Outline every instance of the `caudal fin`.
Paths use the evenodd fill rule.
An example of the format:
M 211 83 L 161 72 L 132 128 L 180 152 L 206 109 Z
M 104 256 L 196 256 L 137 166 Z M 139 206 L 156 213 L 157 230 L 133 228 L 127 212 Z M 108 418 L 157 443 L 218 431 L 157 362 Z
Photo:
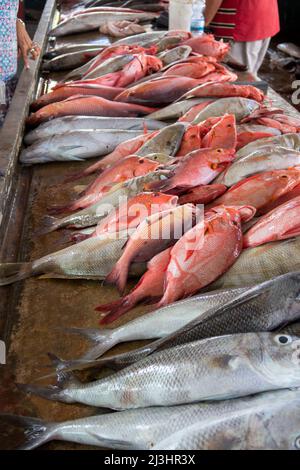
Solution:
M 0 265 L 0 286 L 3 286 L 11 284 L 15 282 L 23 280 L 30 277 L 33 273 L 33 267 L 32 263 L 4 263 Z
M 107 314 L 100 320 L 100 324 L 108 324 L 116 320 L 121 316 L 130 310 L 138 303 L 138 298 L 135 302 L 135 297 L 129 295 L 122 298 L 116 301 L 110 303 L 97 306 L 95 310 L 98 311 L 107 312 Z
M 5 427 L 9 432 L 10 435 L 14 436 L 14 430 L 16 430 L 17 436 L 19 440 L 20 435 L 20 431 L 23 432 L 23 438 L 21 442 L 17 445 L 17 450 L 30 450 L 36 448 L 41 445 L 53 439 L 53 435 L 55 431 L 56 424 L 52 423 L 47 423 L 39 419 L 25 416 L 20 416 L 9 414 L 0 414 L 0 421 Z
M 107 283 L 116 285 L 120 294 L 124 294 L 123 293 L 125 289 L 128 276 L 128 272 L 129 266 L 126 264 L 120 259 L 116 264 L 112 271 L 108 275 L 105 280 Z
M 84 355 L 79 358 L 79 360 L 85 360 L 96 359 L 102 356 L 106 352 L 116 345 L 118 341 L 114 330 L 106 329 L 105 330 L 89 328 L 85 329 L 81 328 L 61 328 L 64 332 L 74 334 L 85 337 L 94 343 L 94 346 L 87 351 Z M 63 368 L 65 368 L 69 365 L 69 361 L 64 361 Z
M 54 217 L 50 216 L 45 216 L 43 219 L 42 224 L 43 222 L 43 227 L 35 232 L 34 235 L 36 237 L 52 232 L 58 229 L 60 225 L 60 223 L 59 225 L 60 220 Z

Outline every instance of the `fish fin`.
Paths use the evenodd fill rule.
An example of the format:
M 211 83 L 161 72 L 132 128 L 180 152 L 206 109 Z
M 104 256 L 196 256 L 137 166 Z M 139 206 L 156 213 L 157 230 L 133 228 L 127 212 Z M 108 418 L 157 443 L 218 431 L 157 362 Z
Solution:
M 0 416 L 0 422 L 6 425 L 6 428 L 9 432 L 11 428 L 15 428 L 16 430 L 23 431 L 24 436 L 21 442 L 17 445 L 16 450 L 30 450 L 35 448 L 53 439 L 53 435 L 57 424 L 52 423 L 48 423 L 40 419 L 24 416 L 17 416 L 17 415 L 1 413 Z M 19 431 L 18 434 L 19 437 Z
M 99 445 L 102 447 L 112 448 L 122 450 L 144 450 L 145 448 L 140 446 L 137 444 L 129 441 L 123 440 L 111 439 L 103 438 L 102 436 L 98 436 L 97 434 L 93 432 L 89 432 L 90 435 L 98 441 L 99 441 Z
M 33 273 L 33 263 L 0 263 L 0 286 L 8 285 L 13 283 L 19 281 L 29 278 Z
M 116 285 L 119 292 L 121 294 L 124 292 L 126 285 L 128 274 L 128 266 L 124 266 L 124 263 L 121 264 L 119 261 L 116 264 L 112 270 L 108 275 L 105 280 L 105 282 Z
M 168 178 L 168 179 L 160 181 L 150 183 L 149 185 L 149 189 L 151 190 L 165 192 L 174 188 L 175 186 L 172 180 L 172 178 Z
M 41 229 L 37 230 L 34 234 L 35 237 L 38 237 L 46 234 L 56 230 L 59 226 L 59 219 L 56 218 L 51 216 L 45 216 L 43 220 L 43 225 L 44 225 Z
M 80 384 L 79 380 L 73 375 L 71 371 L 67 372 L 64 370 L 66 361 L 63 360 L 59 358 L 59 357 L 52 353 L 48 353 L 48 356 L 51 362 L 52 366 L 56 368 L 57 384 L 58 388 L 63 389 L 69 387 L 75 386 L 76 387 Z
M 283 233 L 283 236 L 286 237 L 296 237 L 300 235 L 300 226 L 295 226 L 294 228 Z
M 187 249 L 185 258 L 184 262 L 186 262 L 188 260 L 194 255 L 195 251 L 196 250 L 188 250 Z
M 41 386 L 37 386 L 29 384 L 24 384 L 16 383 L 17 388 L 25 393 L 28 393 L 36 395 L 49 400 L 58 401 L 68 403 L 74 403 L 73 399 L 66 396 L 64 392 L 60 387 L 51 385 L 43 387 Z
M 77 194 L 81 196 L 85 194 L 85 191 L 88 186 L 86 185 L 77 185 L 73 187 L 73 191 Z
M 95 346 L 88 350 L 80 359 L 96 359 L 101 356 L 107 351 L 117 344 L 117 340 L 114 335 L 114 331 L 110 329 L 78 328 L 58 328 L 65 332 L 85 337 L 94 343 L 95 343 Z M 64 361 L 64 368 L 66 363 L 68 365 L 68 361 Z
M 105 308 L 108 313 L 100 320 L 100 325 L 105 325 L 110 323 L 116 320 L 125 313 L 133 308 L 136 304 L 134 297 L 129 295 L 124 297 L 117 301 L 107 305 L 98 307 L 95 309 L 98 310 L 103 311 L 103 307 Z

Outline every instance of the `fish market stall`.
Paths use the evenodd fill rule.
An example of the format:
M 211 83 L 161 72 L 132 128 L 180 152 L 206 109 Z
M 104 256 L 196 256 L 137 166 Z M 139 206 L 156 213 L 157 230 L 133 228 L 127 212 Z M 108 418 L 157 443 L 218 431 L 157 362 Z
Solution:
M 189 448 L 184 439 L 197 433 L 202 410 L 197 403 L 210 398 L 233 398 L 215 390 L 214 383 L 220 371 L 214 376 L 212 367 L 202 362 L 194 375 L 209 374 L 206 390 L 191 380 L 200 357 L 205 357 L 210 346 L 209 336 L 221 336 L 217 346 L 228 356 L 233 346 L 242 358 L 241 334 L 246 348 L 256 365 L 255 348 L 261 348 L 276 356 L 270 332 L 299 319 L 299 279 L 285 274 L 300 269 L 298 226 L 290 226 L 267 241 L 253 222 L 254 213 L 267 206 L 267 215 L 277 199 L 286 205 L 290 191 L 299 199 L 300 174 L 299 113 L 270 88 L 266 102 L 262 105 L 264 84 L 255 82 L 246 72 L 237 72 L 212 58 L 205 60 L 194 55 L 188 66 L 191 76 L 184 76 L 186 63 L 194 45 L 194 38 L 159 36 L 160 52 L 154 49 L 158 39 L 147 45 L 147 53 L 133 48 L 126 55 L 108 58 L 116 69 L 102 70 L 103 62 L 82 65 L 82 55 L 66 59 L 76 62 L 52 65 L 54 49 L 68 50 L 88 45 L 89 61 L 106 51 L 112 40 L 96 31 L 47 38 L 49 30 L 59 31 L 60 16 L 54 0 L 48 0 L 35 37 L 46 55 L 46 66 L 41 60 L 22 73 L 10 110 L 0 136 L 0 336 L 7 348 L 6 365 L 1 365 L 0 401 L 2 413 L 37 417 L 47 422 L 62 422 L 96 415 L 99 407 L 126 410 L 118 422 L 99 416 L 107 428 L 86 435 L 77 442 L 68 442 L 67 431 L 51 431 L 38 442 L 27 442 L 29 448 L 42 444 L 48 449 L 116 448 L 132 437 L 132 448 L 173 448 L 175 441 L 180 448 Z M 228 230 L 214 245 L 217 260 L 203 270 L 214 274 L 207 279 L 197 278 L 199 289 L 184 275 L 178 282 L 170 274 L 169 285 L 161 291 L 160 275 L 169 269 L 170 254 L 185 249 L 184 237 L 152 244 L 150 258 L 137 257 L 142 248 L 136 234 L 144 233 L 143 219 L 137 217 L 128 238 L 107 241 L 108 223 L 97 205 L 100 192 L 105 201 L 118 209 L 116 223 L 120 230 L 129 229 L 114 198 L 126 195 L 147 206 L 158 194 L 158 213 L 173 213 L 172 228 L 181 227 L 186 218 L 195 226 L 195 203 L 204 203 L 208 211 L 205 234 Z M 111 362 L 105 360 L 108 356 L 128 353 L 138 348 L 137 360 L 156 352 L 161 370 L 171 362 L 174 372 L 191 388 L 176 395 L 176 383 L 156 397 L 153 389 L 137 395 L 126 384 L 150 370 L 141 370 L 134 356 L 121 356 Z M 269 411 L 282 420 L 280 405 L 287 401 L 290 406 L 299 399 L 296 392 L 280 389 L 300 385 L 300 377 L 287 367 L 284 357 L 278 366 L 282 379 L 269 386 L 263 379 L 255 389 L 255 373 L 237 397 L 267 392 L 250 398 L 258 408 L 274 402 L 280 411 Z M 54 367 L 74 370 L 83 382 L 104 378 L 104 391 L 111 386 L 111 366 L 119 368 L 125 364 L 133 364 L 130 377 L 121 377 L 120 396 L 94 397 L 72 394 L 78 384 L 70 381 L 67 395 L 57 388 L 47 389 L 48 384 L 55 384 Z M 159 432 L 153 442 L 137 441 L 128 433 L 128 422 L 139 423 L 139 407 L 146 407 L 142 420 L 155 417 Z M 223 325 L 208 319 L 204 327 L 184 330 L 178 343 L 175 332 L 199 314 L 223 306 Z M 270 185 L 270 192 L 262 200 L 239 199 L 241 191 L 234 193 L 232 188 L 251 177 L 258 177 L 248 191 L 251 195 Z M 0 431 L 5 437 L 5 448 L 24 444 L 22 433 L 10 432 L 0 419 Z M 168 50 L 163 49 L 164 41 L 177 45 L 183 55 L 164 62 Z M 108 275 L 122 292 L 132 290 L 144 274 L 138 288 L 121 300 L 114 285 L 103 282 Z M 130 158 L 130 167 L 111 174 L 109 169 L 125 157 Z M 257 250 L 257 265 L 251 268 L 245 249 Z M 149 298 L 161 308 L 160 312 L 141 317 L 154 308 L 150 305 L 138 303 Z M 97 177 L 106 177 L 98 192 L 88 192 Z M 196 356 L 192 357 L 185 344 L 200 339 L 196 347 Z M 246 398 L 232 400 L 232 410 L 238 413 Z M 298 334 L 296 329 L 276 336 L 279 342 Z M 224 390 L 231 379 L 226 370 L 220 380 L 220 388 Z M 255 154 L 252 160 L 237 167 L 236 150 L 240 159 Z M 242 224 L 250 224 L 242 251 Z M 174 404 L 183 406 L 184 419 L 176 415 Z M 135 55 L 143 66 L 130 72 Z M 266 267 L 262 256 L 269 248 L 271 261 Z M 151 85 L 160 95 L 151 94 L 148 88 L 151 74 L 155 77 Z M 236 333 L 231 345 L 220 335 Z M 254 139 L 250 124 L 256 125 L 260 139 Z M 139 12 L 141 18 L 155 16 L 154 12 Z M 253 318 L 246 317 L 249 301 L 253 310 Z M 199 68 L 210 80 L 199 81 Z M 189 373 L 185 376 L 178 363 L 178 357 Z M 262 433 L 261 448 L 270 445 Z M 228 289 L 222 293 L 211 290 L 211 286 Z M 245 321 L 241 326 L 237 318 L 245 312 Z M 198 265 L 207 262 L 200 256 L 193 264 Z M 284 448 L 291 446 L 288 440 L 277 444 Z M 95 205 L 95 211 L 77 214 Z M 182 347 L 174 355 L 169 347 Z M 162 422 L 167 422 L 171 429 L 160 428 Z M 68 15 L 68 5 L 65 1 L 63 15 Z M 149 342 L 165 336 L 160 340 L 143 349 Z M 123 258 L 125 250 L 129 260 L 127 266 Z M 126 38 L 112 44 L 126 44 Z M 89 238 L 98 223 L 98 232 Z M 187 157 L 193 151 L 193 164 Z M 64 249 L 61 254 L 43 258 Z M 160 218 L 155 217 L 149 221 L 155 224 Z M 63 83 L 66 76 L 74 82 Z M 116 147 L 126 153 L 114 153 Z M 184 262 L 194 255 L 188 252 Z M 129 433 L 137 433 L 132 424 Z M 134 44 L 134 36 L 130 36 L 130 45 Z M 106 111 L 100 114 L 98 104 Z M 167 79 L 172 84 L 163 88 Z M 71 362 L 84 356 L 84 361 Z M 271 279 L 270 284 L 258 284 Z

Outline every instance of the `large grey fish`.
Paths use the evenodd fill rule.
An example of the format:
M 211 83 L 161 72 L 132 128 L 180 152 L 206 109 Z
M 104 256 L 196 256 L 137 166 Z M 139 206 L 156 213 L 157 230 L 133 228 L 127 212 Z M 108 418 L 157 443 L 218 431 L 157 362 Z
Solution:
M 107 59 L 102 62 L 89 73 L 88 72 L 90 68 L 97 59 L 97 56 L 85 64 L 71 71 L 64 77 L 64 81 L 66 82 L 70 80 L 76 80 L 80 79 L 84 77 L 84 79 L 98 78 L 109 73 L 115 72 L 120 70 L 134 58 L 132 54 L 126 54 L 119 56 L 114 56 Z
M 203 102 L 207 102 L 207 98 L 198 98 L 194 99 L 186 100 L 173 103 L 159 110 L 149 114 L 149 118 L 163 121 L 166 120 L 176 119 L 182 116 L 194 106 Z
M 81 66 L 89 61 L 94 57 L 100 53 L 99 49 L 92 48 L 82 51 L 71 52 L 57 56 L 47 61 L 43 62 L 42 69 L 44 71 L 62 71 L 72 69 Z
M 246 290 L 233 299 L 220 306 L 214 307 L 201 314 L 189 323 L 165 337 L 151 343 L 143 347 L 130 352 L 92 361 L 87 360 L 83 361 L 78 360 L 75 368 L 86 368 L 92 365 L 101 366 L 106 364 L 123 367 L 131 363 L 151 354 L 156 351 L 192 341 L 225 334 L 253 332 L 254 331 L 271 331 L 279 328 L 283 325 L 298 320 L 300 316 L 300 272 L 290 273 L 262 283 Z M 247 285 L 247 283 L 240 282 L 239 287 Z
M 167 50 L 158 54 L 158 56 L 162 61 L 164 65 L 165 66 L 171 64 L 178 61 L 178 60 L 185 59 L 191 54 L 192 50 L 191 46 L 186 46 L 182 45 L 184 46 L 179 46 L 174 48 L 170 50 Z
M 0 286 L 7 285 L 33 276 L 46 275 L 45 277 L 54 278 L 103 280 L 113 267 L 122 254 L 122 249 L 127 239 L 127 233 L 121 234 L 116 238 L 106 236 L 90 238 L 81 242 L 54 253 L 45 256 L 35 261 L 27 263 L 6 263 L 0 264 Z M 145 265 L 141 263 L 132 265 L 131 275 L 137 275 L 142 274 L 145 270 Z
M 277 242 L 268 243 L 254 248 L 250 248 L 243 250 L 236 262 L 229 270 L 210 286 L 212 288 L 218 288 L 239 287 L 265 281 L 289 272 L 300 270 L 300 237 Z
M 156 18 L 158 15 L 148 12 L 141 13 L 137 12 L 123 12 L 103 11 L 98 12 L 92 12 L 81 15 L 73 16 L 70 17 L 61 22 L 49 32 L 49 35 L 57 37 L 75 33 L 91 31 L 97 29 L 102 25 L 108 22 L 127 20 L 147 21 Z
M 298 389 L 259 394 L 253 397 L 225 401 L 218 404 L 210 404 L 211 408 L 214 408 L 215 415 L 210 415 L 205 422 L 202 417 L 188 427 L 182 428 L 167 437 L 152 449 L 175 450 L 283 450 L 300 450 L 300 394 Z M 226 406 L 226 412 L 222 411 Z M 220 412 L 216 413 L 219 407 Z
M 138 44 L 143 47 L 148 47 L 152 45 L 157 43 L 159 39 L 166 35 L 167 31 L 150 31 L 152 32 L 148 32 L 135 35 L 123 38 L 118 40 L 114 42 L 114 45 L 122 45 L 127 44 L 129 45 L 134 44 Z
M 242 157 L 244 157 L 254 152 L 264 151 L 264 147 L 279 146 L 300 151 L 300 133 L 292 133 L 288 134 L 280 135 L 278 136 L 265 138 L 254 141 L 241 148 L 236 154 L 236 160 Z
M 1 423 L 5 423 L 8 428 L 11 423 L 24 431 L 24 440 L 19 445 L 18 449 L 29 450 L 53 440 L 59 440 L 118 449 L 148 449 L 175 444 L 174 435 L 182 429 L 184 436 L 190 436 L 190 426 L 196 425 L 199 429 L 203 426 L 208 426 L 217 420 L 221 423 L 233 417 L 237 419 L 243 416 L 255 416 L 259 413 L 270 416 L 275 412 L 286 411 L 292 405 L 297 421 L 299 415 L 298 408 L 300 401 L 300 391 L 296 390 L 280 390 L 272 392 L 266 392 L 249 397 L 187 405 L 182 405 L 171 407 L 155 407 L 121 411 L 117 413 L 108 413 L 59 423 L 47 422 L 34 418 L 4 414 L 0 415 Z M 221 444 L 226 448 L 232 441 L 224 441 L 225 430 L 223 426 L 220 440 L 211 438 L 206 434 L 206 448 L 219 448 Z M 289 448 L 293 445 L 298 449 L 296 438 L 285 432 L 285 448 Z M 252 420 L 248 425 L 248 435 L 252 437 L 258 429 L 256 420 Z M 234 444 L 241 434 L 237 432 L 233 440 Z M 296 436 L 300 435 L 299 426 L 295 430 Z M 290 429 L 290 425 L 286 426 L 284 419 L 284 430 Z M 274 435 L 268 432 L 269 437 Z M 248 442 L 245 436 L 244 443 Z M 270 427 L 266 427 L 267 432 Z M 264 441 L 260 441 L 263 446 Z
M 30 145 L 36 141 L 50 137 L 54 135 L 63 134 L 70 131 L 85 130 L 94 129 L 99 130 L 103 130 L 107 129 L 111 130 L 128 131 L 144 131 L 145 128 L 149 130 L 159 130 L 166 126 L 166 124 L 162 122 L 146 118 L 137 118 L 117 117 L 112 119 L 107 117 L 95 116 L 66 116 L 51 120 L 41 124 L 36 128 L 26 134 L 24 141 L 26 145 Z
M 242 180 L 255 174 L 267 171 L 286 169 L 298 166 L 300 166 L 300 152 L 296 150 L 284 148 L 284 147 L 277 146 L 275 147 L 266 147 L 264 152 L 259 151 L 240 158 L 236 162 L 236 160 L 223 172 L 214 180 L 214 183 L 219 184 L 223 184 L 229 187 L 232 186 Z
M 105 40 L 103 45 L 99 44 L 86 43 L 84 44 L 70 44 L 58 46 L 54 48 L 49 49 L 43 56 L 43 59 L 48 60 L 50 60 L 58 56 L 60 56 L 71 53 L 80 52 L 84 52 L 88 50 L 95 50 L 99 52 L 100 53 L 103 49 L 105 47 L 110 44 L 109 41 Z
M 95 359 L 99 357 L 116 345 L 123 342 L 134 341 L 149 339 L 155 339 L 167 336 L 201 315 L 212 308 L 218 307 L 235 298 L 240 294 L 247 290 L 247 288 L 239 288 L 237 289 L 218 290 L 208 293 L 202 294 L 177 302 L 147 313 L 114 329 L 98 329 L 90 328 L 86 329 L 76 328 L 63 328 L 64 331 L 84 336 L 94 342 L 95 346 L 85 353 L 79 360 Z M 65 361 L 66 368 L 71 365 L 71 361 Z M 72 362 L 73 368 L 76 364 L 76 360 Z
M 39 233 L 45 233 L 66 227 L 87 227 L 95 225 L 109 213 L 109 211 L 119 206 L 126 198 L 130 198 L 147 189 L 147 185 L 155 181 L 159 181 L 167 177 L 167 172 L 164 170 L 157 170 L 157 171 L 149 173 L 143 176 L 133 178 L 124 182 L 114 185 L 111 190 L 106 193 L 99 201 L 83 210 L 77 212 L 60 219 L 57 219 L 53 217 L 47 217 L 45 220 L 47 227 Z
M 54 161 L 82 161 L 89 158 L 96 157 L 100 157 L 106 155 L 111 152 L 121 143 L 129 139 L 139 136 L 143 132 L 140 130 L 91 129 L 68 131 L 61 134 L 55 134 L 45 139 L 36 141 L 30 146 L 22 150 L 20 156 L 20 161 L 24 164 L 31 164 L 44 163 Z
M 159 133 L 143 144 L 141 148 L 136 152 L 136 155 L 143 157 L 153 153 L 162 153 L 171 156 L 175 156 L 180 147 L 183 136 L 187 127 L 185 123 L 175 123 L 164 128 L 158 132 Z
M 234 114 L 238 122 L 249 115 L 254 111 L 260 107 L 259 103 L 257 101 L 245 98 L 235 97 L 228 98 L 221 98 L 210 104 L 203 110 L 199 112 L 192 124 L 198 124 L 203 121 L 211 117 L 216 117 L 221 116 L 225 114 Z
M 57 386 L 37 387 L 30 385 L 22 385 L 23 390 L 37 394 L 48 399 L 69 403 L 82 403 L 88 405 L 119 410 L 152 406 L 168 406 L 191 403 L 206 400 L 219 400 L 240 397 L 266 391 L 300 386 L 300 370 L 298 362 L 292 360 L 299 337 L 287 336 L 282 334 L 264 333 L 245 333 L 209 338 L 184 344 L 157 352 L 120 371 L 102 379 L 86 383 L 81 383 L 74 379 L 63 384 L 61 388 Z

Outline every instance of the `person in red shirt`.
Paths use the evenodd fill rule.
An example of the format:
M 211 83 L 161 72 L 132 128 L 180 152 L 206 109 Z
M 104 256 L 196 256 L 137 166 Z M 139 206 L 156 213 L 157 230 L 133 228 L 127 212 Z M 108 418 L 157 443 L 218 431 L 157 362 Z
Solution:
M 217 38 L 222 38 L 231 42 L 231 49 L 229 59 L 238 62 L 247 67 L 247 68 L 255 77 L 262 63 L 270 42 L 271 37 L 278 33 L 280 29 L 278 7 L 277 0 L 206 0 L 206 7 L 205 14 L 206 26 L 210 27 Z

